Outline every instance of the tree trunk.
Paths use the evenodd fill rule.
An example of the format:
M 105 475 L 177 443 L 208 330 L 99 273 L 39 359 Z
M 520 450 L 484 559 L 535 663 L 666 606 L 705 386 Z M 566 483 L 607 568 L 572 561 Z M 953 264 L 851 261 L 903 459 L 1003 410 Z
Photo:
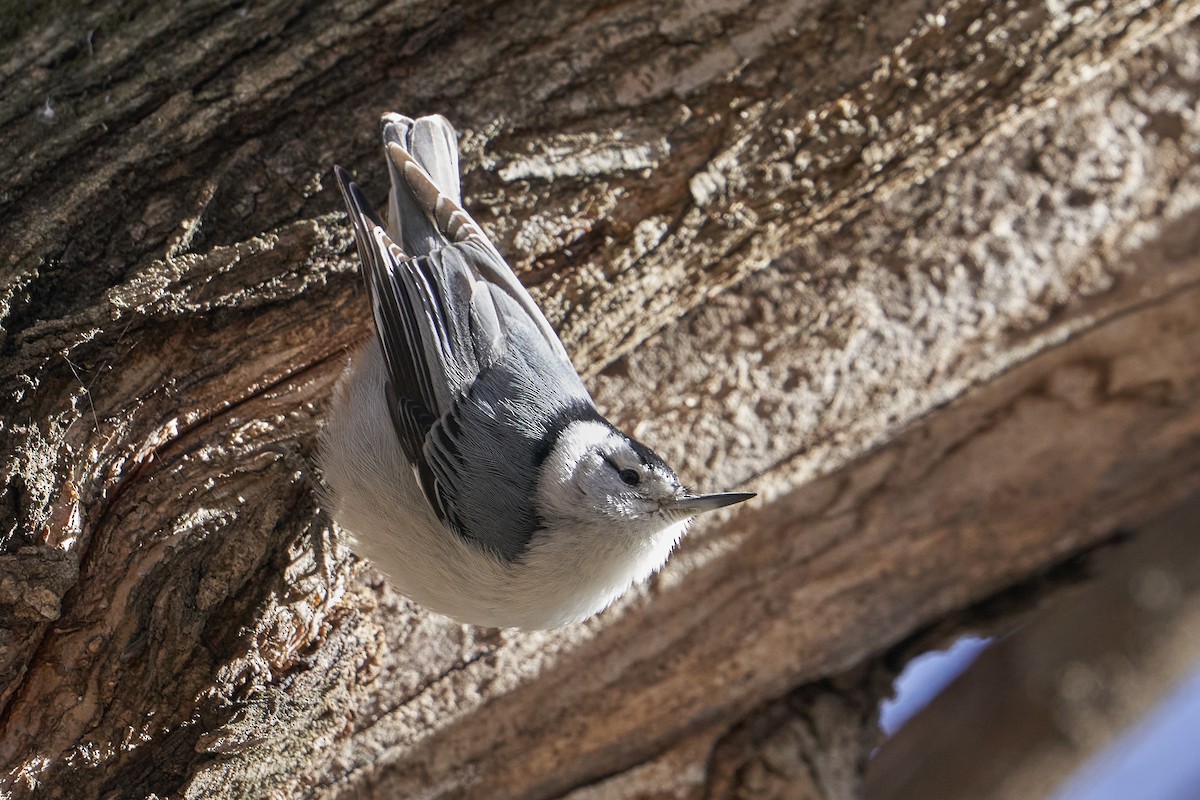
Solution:
M 0 243 L 0 499 L 0 788 L 14 797 L 796 797 L 855 798 L 898 646 L 949 618 L 960 628 L 989 621 L 1047 573 L 1200 489 L 1200 2 L 704 2 L 407 2 L 122 4 L 103 8 L 67 0 L 0 12 Z M 457 626 L 410 604 L 340 546 L 312 491 L 314 437 L 347 352 L 372 333 L 350 234 L 330 177 L 334 162 L 352 169 L 375 201 L 386 191 L 377 117 L 386 111 L 446 114 L 462 133 L 465 201 L 545 308 L 603 408 L 703 488 L 756 488 L 759 501 L 696 528 L 659 578 L 589 623 L 543 634 Z

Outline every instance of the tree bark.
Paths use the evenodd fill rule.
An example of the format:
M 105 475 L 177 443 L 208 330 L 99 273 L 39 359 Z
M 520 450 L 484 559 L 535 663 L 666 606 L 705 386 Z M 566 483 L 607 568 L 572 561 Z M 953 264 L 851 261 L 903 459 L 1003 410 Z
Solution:
M 714 2 L 651 4 L 517 0 L 462 5 L 360 2 L 86 6 L 65 1 L 0 15 L 0 243 L 0 403 L 0 788 L 16 797 L 794 797 L 855 798 L 897 646 L 949 617 L 968 627 L 986 599 L 1004 598 L 1200 488 L 1200 23 L 1200 2 Z M 335 161 L 351 168 L 376 200 L 387 185 L 375 125 L 383 111 L 446 114 L 462 132 L 465 201 L 546 309 L 603 408 L 705 488 L 756 488 L 756 505 L 698 526 L 661 576 L 588 624 L 534 635 L 459 626 L 414 607 L 340 546 L 312 491 L 314 437 L 347 352 L 372 333 L 349 231 L 329 179 Z
M 1200 659 L 1200 569 L 1200 495 L 1195 495 L 1154 520 L 1087 566 L 1090 580 L 993 645 L 888 742 L 870 764 L 865 795 L 870 800 L 944 800 L 967 797 L 983 800 L 1015 800 L 1048 796 L 1095 752 L 1143 717 L 1159 699 L 1194 672 Z M 1161 769 L 1176 767 L 1164 758 Z

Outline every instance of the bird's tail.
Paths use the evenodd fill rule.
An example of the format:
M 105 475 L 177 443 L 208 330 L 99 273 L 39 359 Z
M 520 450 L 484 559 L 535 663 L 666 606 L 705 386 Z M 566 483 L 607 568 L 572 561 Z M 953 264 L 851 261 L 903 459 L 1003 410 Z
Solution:
M 450 199 L 457 206 L 461 205 L 457 135 L 450 123 L 438 114 L 415 119 L 390 112 L 382 117 L 382 137 L 386 152 L 391 144 L 397 146 L 415 162 L 433 182 L 434 186 L 413 186 L 414 182 L 426 183 L 421 175 L 415 182 L 412 174 L 405 175 L 405 159 L 388 158 L 391 186 L 389 197 L 388 226 L 390 235 L 409 256 L 421 256 L 445 246 L 448 238 L 439 230 L 436 218 L 437 197 L 429 188 Z

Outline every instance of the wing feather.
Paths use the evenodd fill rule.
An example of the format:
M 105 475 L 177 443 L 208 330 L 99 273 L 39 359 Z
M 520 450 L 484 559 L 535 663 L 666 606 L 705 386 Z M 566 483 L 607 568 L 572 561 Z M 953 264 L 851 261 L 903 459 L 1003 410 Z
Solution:
M 414 120 L 390 114 L 384 118 L 384 138 L 392 181 L 387 229 L 345 170 L 335 168 L 359 245 L 365 281 L 389 375 L 388 398 L 396 433 L 434 512 L 452 531 L 503 559 L 519 558 L 538 524 L 533 508 L 537 454 L 547 433 L 535 423 L 560 409 L 592 405 L 554 330 L 485 234 L 459 203 L 457 146 L 452 127 L 439 116 Z
M 560 340 L 536 303 L 483 231 L 464 209 L 448 195 L 441 193 L 431 177 L 424 171 L 411 154 L 395 143 L 387 143 L 387 150 L 392 162 L 414 193 L 429 210 L 432 218 L 438 222 L 439 228 L 449 241 L 456 243 L 475 242 L 480 250 L 472 265 L 477 278 L 500 288 L 514 300 L 556 356 L 569 365 L 570 358 Z

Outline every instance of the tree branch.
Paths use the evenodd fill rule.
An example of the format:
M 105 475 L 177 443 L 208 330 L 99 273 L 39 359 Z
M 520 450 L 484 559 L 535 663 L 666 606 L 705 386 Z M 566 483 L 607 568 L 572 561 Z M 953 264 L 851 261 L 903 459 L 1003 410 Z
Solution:
M 852 675 L 911 633 L 1081 551 L 1198 488 L 1200 263 L 1196 2 L 1048 5 L 971 3 L 650 5 L 512 0 L 447 10 L 434 3 L 122 5 L 0 19 L 9 41 L 0 51 L 0 184 L 1 509 L 0 763 L 6 790 L 52 797 L 145 795 L 549 797 L 609 781 L 650 788 L 669 764 L 708 764 L 713 745 L 791 692 L 842 708 L 799 745 L 816 789 L 834 797 L 858 780 L 827 781 L 815 750 L 836 743 L 827 763 L 862 765 L 870 691 L 842 700 L 800 685 Z M 758 507 L 699 529 L 655 583 L 588 625 L 531 635 L 463 628 L 414 608 L 338 546 L 311 492 L 314 435 L 347 350 L 371 334 L 339 201 L 322 183 L 338 160 L 380 198 L 385 184 L 374 129 L 381 111 L 446 112 L 462 130 L 467 201 L 547 307 L 604 407 L 703 486 L 751 485 L 764 495 Z M 744 749 L 731 762 L 712 761 L 713 788 L 750 760 Z M 710 768 L 693 767 L 677 791 L 697 796 Z

